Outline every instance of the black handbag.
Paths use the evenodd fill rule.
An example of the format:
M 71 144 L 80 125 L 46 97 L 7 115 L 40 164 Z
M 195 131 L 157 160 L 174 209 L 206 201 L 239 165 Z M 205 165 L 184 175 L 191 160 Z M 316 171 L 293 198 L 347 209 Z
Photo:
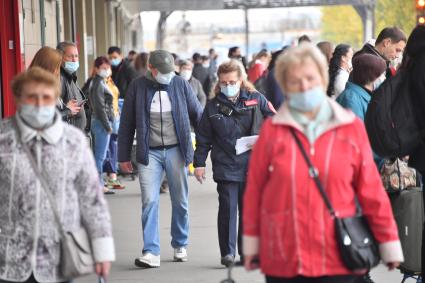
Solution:
M 356 202 L 357 212 L 355 216 L 343 218 L 338 217 L 320 181 L 318 170 L 314 167 L 294 129 L 291 128 L 291 132 L 309 168 L 309 176 L 314 179 L 314 181 L 335 223 L 335 234 L 339 249 L 341 258 L 346 267 L 351 270 L 369 270 L 377 265 L 380 260 L 377 243 L 370 229 L 366 219 L 362 214 L 361 208 L 356 197 Z

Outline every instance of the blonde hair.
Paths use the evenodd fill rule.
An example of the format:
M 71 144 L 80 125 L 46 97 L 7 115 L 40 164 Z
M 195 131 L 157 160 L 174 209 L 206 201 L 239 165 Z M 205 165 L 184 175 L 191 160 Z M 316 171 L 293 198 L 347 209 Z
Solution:
M 241 89 L 245 90 L 249 92 L 255 92 L 256 90 L 254 85 L 247 80 L 247 76 L 242 64 L 237 60 L 233 59 L 229 61 L 221 64 L 218 69 L 217 74 L 218 78 L 222 74 L 227 74 L 232 72 L 236 72 L 238 76 L 239 79 L 242 79 L 241 88 Z M 220 92 L 220 88 L 219 81 L 218 81 L 213 89 L 213 96 L 217 96 Z
M 288 72 L 294 67 L 305 63 L 309 59 L 313 61 L 316 65 L 322 78 L 323 83 L 325 91 L 329 81 L 328 71 L 328 67 L 327 62 L 325 57 L 322 53 L 317 47 L 309 43 L 305 43 L 299 46 L 291 48 L 287 51 L 278 57 L 276 64 L 275 71 L 275 77 L 280 87 L 283 90 L 284 94 L 286 89 L 285 85 Z
M 36 67 L 40 67 L 49 72 L 58 75 L 60 70 L 60 68 L 62 61 L 62 56 L 60 52 L 50 47 L 45 46 L 37 51 L 29 67 L 30 68 Z
M 39 67 L 32 67 L 16 76 L 12 82 L 12 91 L 15 98 L 20 98 L 22 94 L 22 91 L 25 85 L 32 82 L 43 84 L 54 89 L 56 97 L 59 97 L 60 91 L 60 83 L 58 78 L 51 73 Z

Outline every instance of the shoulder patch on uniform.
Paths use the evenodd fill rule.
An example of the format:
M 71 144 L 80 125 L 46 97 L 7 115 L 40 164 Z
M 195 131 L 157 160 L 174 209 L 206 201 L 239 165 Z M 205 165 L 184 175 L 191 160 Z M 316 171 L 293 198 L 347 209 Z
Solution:
M 258 103 L 257 99 L 251 99 L 253 100 L 249 100 L 245 101 L 245 106 L 251 106 L 258 105 Z
M 269 101 L 268 104 L 269 109 L 275 114 L 277 113 L 277 112 L 274 107 L 272 103 Z

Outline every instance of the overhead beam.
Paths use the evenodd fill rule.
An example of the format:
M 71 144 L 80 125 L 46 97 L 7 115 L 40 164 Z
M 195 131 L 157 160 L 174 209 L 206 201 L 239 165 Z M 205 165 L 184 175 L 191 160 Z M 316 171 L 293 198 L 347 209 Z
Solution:
M 184 11 L 189 10 L 216 10 L 220 9 L 261 8 L 296 7 L 307 6 L 318 6 L 341 5 L 366 6 L 373 4 L 374 5 L 377 0 L 121 0 L 121 3 L 125 6 L 128 11 L 136 12 L 149 11 L 176 11 L 180 10 Z

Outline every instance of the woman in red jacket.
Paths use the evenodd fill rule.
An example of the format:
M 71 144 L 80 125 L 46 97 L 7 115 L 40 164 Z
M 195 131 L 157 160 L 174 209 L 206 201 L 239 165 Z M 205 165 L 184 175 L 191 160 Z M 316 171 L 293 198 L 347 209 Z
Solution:
M 287 99 L 276 115 L 265 122 L 251 158 L 244 201 L 243 222 L 245 267 L 249 270 L 257 268 L 259 263 L 268 283 L 283 282 L 342 282 L 347 283 L 359 281 L 366 270 L 354 272 L 345 267 L 340 257 L 334 230 L 334 223 L 316 186 L 313 179 L 309 177 L 308 167 L 291 133 L 292 128 L 308 152 L 309 157 L 318 169 L 320 179 L 339 217 L 354 216 L 356 211 L 355 198 L 357 197 L 379 246 L 381 258 L 390 269 L 396 268 L 403 259 L 401 247 L 390 204 L 381 182 L 379 174 L 374 163 L 367 135 L 362 122 L 351 112 L 347 111 L 325 96 L 328 80 L 326 60 L 317 48 L 310 45 L 304 45 L 290 50 L 279 58 L 276 67 L 276 78 Z

